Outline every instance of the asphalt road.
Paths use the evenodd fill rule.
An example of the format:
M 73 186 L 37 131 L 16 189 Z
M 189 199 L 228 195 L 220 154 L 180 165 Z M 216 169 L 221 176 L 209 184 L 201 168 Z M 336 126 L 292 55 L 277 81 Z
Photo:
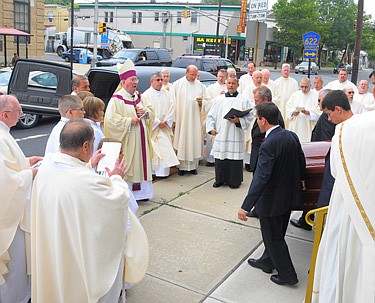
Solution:
M 55 124 L 60 120 L 56 117 L 43 117 L 37 126 L 31 129 L 17 129 L 16 127 L 12 128 L 11 132 L 13 136 L 17 141 L 21 148 L 24 152 L 26 156 L 30 156 L 34 155 L 43 156 L 47 140 L 50 133 Z M 320 74 L 323 78 L 325 84 L 333 80 L 337 80 L 337 74 L 333 74 L 333 69 L 325 69 L 320 71 Z M 368 80 L 368 76 L 371 71 L 360 71 L 359 74 L 358 81 L 364 79 Z M 270 69 L 271 73 L 271 79 L 276 80 L 280 75 L 280 71 L 277 71 Z M 62 59 L 52 54 L 49 58 L 43 58 L 46 60 L 50 59 L 50 61 L 55 60 L 56 62 L 63 61 Z M 291 73 L 291 77 L 295 78 L 299 82 L 302 77 L 306 77 L 306 75 Z M 80 66 L 81 69 L 89 68 L 88 64 L 87 66 Z M 314 75 L 310 75 L 311 83 Z

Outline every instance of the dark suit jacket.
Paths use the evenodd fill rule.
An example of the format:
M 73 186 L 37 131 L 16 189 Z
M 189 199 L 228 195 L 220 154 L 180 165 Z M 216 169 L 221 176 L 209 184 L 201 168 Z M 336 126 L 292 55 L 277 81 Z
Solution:
M 271 217 L 283 215 L 287 213 L 292 209 L 300 205 L 302 201 L 302 194 L 301 181 L 303 177 L 306 165 L 304 155 L 298 138 L 296 134 L 290 131 L 278 127 L 271 131 L 259 149 L 258 161 L 254 176 L 247 195 L 242 205 L 242 209 L 248 211 L 255 205 L 256 212 L 262 217 Z
M 256 165 L 258 157 L 259 150 L 261 143 L 265 136 L 265 133 L 261 133 L 261 132 L 258 125 L 257 120 L 253 123 L 253 127 L 251 133 L 252 141 L 250 159 L 250 171 L 254 172 L 255 170 Z M 279 110 L 279 118 L 278 116 L 279 125 L 283 128 L 285 128 L 285 126 L 283 118 L 281 113 Z
M 313 142 L 318 141 L 324 141 L 331 140 L 335 132 L 335 124 L 331 123 L 328 119 L 328 116 L 324 111 L 319 118 L 313 130 L 312 131 L 311 141 Z

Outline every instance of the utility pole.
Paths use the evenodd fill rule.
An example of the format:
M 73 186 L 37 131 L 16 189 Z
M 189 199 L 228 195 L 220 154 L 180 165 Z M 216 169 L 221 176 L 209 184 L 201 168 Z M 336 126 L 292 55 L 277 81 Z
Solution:
M 215 49 L 215 55 L 217 55 L 218 49 L 219 32 L 220 22 L 221 10 L 222 0 L 219 0 L 218 11 L 217 23 L 216 32 Z M 227 44 L 227 41 L 226 42 Z
M 95 0 L 94 19 L 94 26 L 93 49 L 93 58 L 91 62 L 91 67 L 95 67 L 97 60 L 97 54 L 98 36 L 98 0 Z
M 73 46 L 74 24 L 74 0 L 71 0 L 71 33 L 70 50 L 70 66 L 73 71 L 73 54 L 74 56 L 73 50 Z
M 355 50 L 354 48 L 353 64 L 351 80 L 356 86 L 357 83 L 358 73 L 359 63 L 359 59 L 361 47 L 361 42 L 363 23 L 363 18 L 364 0 L 358 0 L 358 9 L 357 16 L 356 31 Z

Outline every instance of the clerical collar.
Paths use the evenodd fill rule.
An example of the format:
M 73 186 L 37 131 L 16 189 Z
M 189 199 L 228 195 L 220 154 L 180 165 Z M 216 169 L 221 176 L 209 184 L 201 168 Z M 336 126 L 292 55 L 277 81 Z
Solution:
M 232 94 L 228 92 L 225 93 L 225 96 L 228 97 L 237 97 L 238 93 L 237 91 Z
M 159 96 L 161 95 L 161 90 L 157 90 L 152 87 L 151 88 L 156 95 Z
M 133 101 L 135 97 L 136 99 L 136 97 L 137 96 L 135 91 L 134 94 L 130 94 L 129 92 L 124 89 L 125 92 L 127 96 L 131 98 Z

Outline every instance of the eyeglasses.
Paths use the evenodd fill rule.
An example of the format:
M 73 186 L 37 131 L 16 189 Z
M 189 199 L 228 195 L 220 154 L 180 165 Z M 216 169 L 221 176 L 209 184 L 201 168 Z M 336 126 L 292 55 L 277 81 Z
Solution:
M 308 86 L 299 86 L 303 89 L 304 88 L 308 88 Z
M 152 81 L 162 82 L 164 80 L 162 79 L 155 79 Z
M 6 110 L 3 112 L 15 112 L 19 114 L 20 115 L 24 114 L 23 113 L 22 109 L 18 109 L 16 110 Z
M 346 92 L 349 94 L 354 94 L 354 91 L 348 91 L 350 92 Z
M 71 110 L 78 110 L 82 112 L 83 113 L 85 113 L 85 111 L 83 107 L 81 108 L 76 108 L 72 109 L 71 107 Z M 69 110 L 69 109 L 65 112 L 67 113 Z

